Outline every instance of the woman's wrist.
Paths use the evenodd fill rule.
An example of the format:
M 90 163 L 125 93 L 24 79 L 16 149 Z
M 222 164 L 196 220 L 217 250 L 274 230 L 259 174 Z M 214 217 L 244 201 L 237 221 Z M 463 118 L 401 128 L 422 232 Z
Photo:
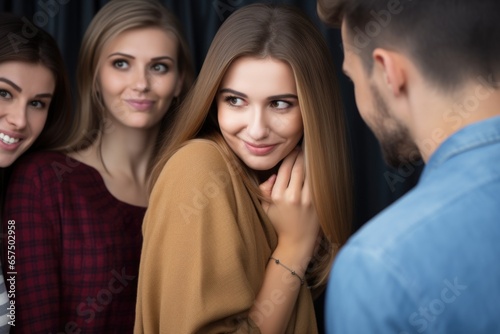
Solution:
M 289 268 L 288 272 L 294 271 L 300 278 L 304 278 L 308 265 L 312 257 L 312 252 L 314 248 L 314 245 L 304 245 L 293 243 L 279 242 L 277 247 L 271 255 L 270 259 L 276 266 L 276 260 L 279 260 L 280 264 L 282 264 L 283 270 L 287 270 L 284 268 Z
M 276 249 L 290 254 L 295 257 L 306 258 L 312 256 L 317 242 L 317 235 L 313 236 L 304 236 L 300 238 L 291 237 L 287 236 L 278 236 L 278 243 Z
M 274 263 L 284 268 L 288 271 L 289 271 L 292 276 L 297 277 L 300 283 L 300 285 L 304 285 L 305 281 L 305 280 L 304 276 L 299 274 L 296 270 L 291 268 L 284 264 L 278 259 L 272 256 L 268 259 L 275 262 Z

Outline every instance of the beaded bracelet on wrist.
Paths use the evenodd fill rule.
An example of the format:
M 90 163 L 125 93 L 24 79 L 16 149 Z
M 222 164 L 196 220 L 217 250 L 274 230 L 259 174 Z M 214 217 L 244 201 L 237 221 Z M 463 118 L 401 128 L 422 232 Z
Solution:
M 296 273 L 295 270 L 293 270 L 287 266 L 280 262 L 280 260 L 275 258 L 271 256 L 269 259 L 274 261 L 277 265 L 281 265 L 282 266 L 289 271 L 292 275 L 297 277 L 300 281 L 300 285 L 303 285 L 305 282 L 305 280 Z

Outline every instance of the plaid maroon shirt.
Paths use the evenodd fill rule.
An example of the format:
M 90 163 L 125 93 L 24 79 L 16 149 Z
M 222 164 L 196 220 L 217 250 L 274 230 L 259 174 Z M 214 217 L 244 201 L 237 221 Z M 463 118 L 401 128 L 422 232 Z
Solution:
M 71 159 L 62 153 L 40 152 L 23 157 L 16 165 L 7 191 L 3 221 L 3 258 L 5 278 L 10 277 L 9 272 L 16 271 L 16 285 L 15 300 L 16 312 L 16 326 L 11 329 L 15 333 L 133 333 L 138 272 L 142 240 L 141 227 L 146 208 L 133 206 L 119 201 L 109 193 L 99 173 L 91 167 Z M 11 268 L 7 258 L 7 220 L 15 220 L 15 267 Z

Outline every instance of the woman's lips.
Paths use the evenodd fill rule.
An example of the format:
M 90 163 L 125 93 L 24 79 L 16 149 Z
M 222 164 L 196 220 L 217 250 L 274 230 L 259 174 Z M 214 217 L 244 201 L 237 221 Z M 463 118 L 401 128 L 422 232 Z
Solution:
M 126 101 L 130 106 L 139 111 L 145 111 L 151 109 L 154 103 L 154 101 L 148 100 L 140 100 L 128 99 L 130 100 L 126 100 Z
M 11 133 L 7 133 L 2 131 L 0 131 L 0 147 L 6 150 L 13 151 L 17 149 L 20 145 L 23 139 L 22 137 L 16 136 Z
M 276 146 L 277 145 L 259 145 L 253 144 L 246 142 L 244 142 L 247 149 L 250 153 L 260 156 L 265 155 L 271 152 Z

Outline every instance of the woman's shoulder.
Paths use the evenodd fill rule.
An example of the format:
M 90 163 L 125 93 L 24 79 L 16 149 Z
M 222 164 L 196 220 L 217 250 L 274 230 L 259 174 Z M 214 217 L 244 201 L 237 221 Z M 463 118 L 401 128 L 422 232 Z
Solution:
M 227 158 L 224 154 L 222 149 L 218 144 L 211 140 L 205 139 L 193 139 L 185 143 L 170 159 L 167 164 L 185 167 L 197 167 L 222 168 L 227 167 L 228 162 Z
M 179 181 L 193 183 L 204 182 L 215 175 L 224 175 L 225 178 L 230 179 L 239 173 L 241 167 L 237 161 L 234 161 L 224 153 L 223 149 L 216 142 L 206 139 L 194 139 L 185 143 L 168 161 L 163 169 L 158 181 L 165 181 L 169 179 L 175 178 Z
M 32 191 L 34 187 L 39 189 L 48 185 L 53 189 L 57 187 L 59 183 L 57 180 L 57 165 L 65 162 L 65 155 L 59 152 L 45 151 L 28 152 L 20 157 L 12 166 L 12 170 L 9 178 L 8 179 L 10 189 L 24 189 L 28 192 Z
M 20 157 L 16 163 L 17 164 L 29 165 L 32 164 L 40 164 L 44 165 L 48 163 L 49 164 L 54 161 L 64 161 L 66 156 L 64 153 L 55 151 L 36 151 L 32 152 L 29 152 Z
M 95 171 L 91 168 L 72 158 L 65 153 L 53 151 L 38 151 L 29 153 L 23 156 L 14 163 L 12 177 L 15 178 L 21 178 L 26 179 L 30 178 L 37 179 L 42 179 L 48 182 L 57 181 L 61 182 L 66 179 L 71 175 L 73 180 L 74 178 L 79 179 L 95 179 Z
M 22 171 L 23 175 L 37 173 L 35 174 L 46 173 L 52 171 L 54 166 L 65 163 L 66 157 L 63 153 L 50 151 L 39 151 L 35 152 L 31 152 L 24 155 L 18 159 L 13 166 L 14 171 L 18 173 Z
M 212 158 L 214 159 L 218 158 L 222 158 L 222 153 L 221 149 L 218 144 L 211 140 L 207 139 L 203 139 L 199 138 L 200 139 L 193 139 L 186 142 L 173 156 L 180 155 L 184 155 L 191 156 L 195 154 L 200 157 L 206 158 L 208 159 Z

